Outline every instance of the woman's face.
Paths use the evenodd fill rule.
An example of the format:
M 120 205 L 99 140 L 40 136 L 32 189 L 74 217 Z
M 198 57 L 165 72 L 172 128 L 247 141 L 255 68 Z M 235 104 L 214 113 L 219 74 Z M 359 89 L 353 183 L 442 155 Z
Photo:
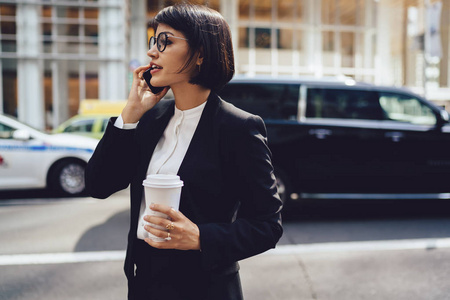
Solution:
M 177 85 L 188 83 L 192 77 L 196 69 L 195 59 L 192 64 L 180 73 L 189 56 L 189 46 L 187 41 L 182 33 L 165 24 L 159 24 L 155 36 L 156 39 L 161 33 L 167 33 L 167 43 L 163 52 L 159 52 L 158 48 L 156 44 L 151 47 L 147 53 L 147 55 L 151 58 L 152 74 L 151 84 L 158 87 L 165 86 L 171 86 L 172 89 Z M 164 41 L 164 35 L 161 35 L 160 39 Z

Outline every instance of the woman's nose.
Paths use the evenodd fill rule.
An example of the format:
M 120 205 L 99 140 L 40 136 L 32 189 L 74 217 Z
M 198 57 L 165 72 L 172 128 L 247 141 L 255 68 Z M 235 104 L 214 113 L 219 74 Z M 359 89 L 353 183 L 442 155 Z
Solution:
M 152 57 L 150 58 L 154 58 L 159 55 L 158 54 L 157 46 L 155 43 L 154 45 L 150 47 L 150 48 L 147 52 L 147 56 Z

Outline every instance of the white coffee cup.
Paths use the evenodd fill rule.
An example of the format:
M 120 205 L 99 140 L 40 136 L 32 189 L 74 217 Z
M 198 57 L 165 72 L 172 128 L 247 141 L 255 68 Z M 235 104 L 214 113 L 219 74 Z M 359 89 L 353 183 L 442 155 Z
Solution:
M 171 207 L 176 210 L 179 210 L 180 199 L 183 183 L 178 175 L 166 174 L 153 174 L 148 176 L 143 182 L 146 206 L 145 215 L 150 215 L 170 219 L 169 216 L 163 213 L 151 210 L 149 206 L 153 203 L 166 205 Z M 154 235 L 148 232 L 148 237 L 156 241 L 165 241 L 166 239 L 154 236 Z M 152 227 L 167 231 L 166 228 L 154 224 L 148 223 Z

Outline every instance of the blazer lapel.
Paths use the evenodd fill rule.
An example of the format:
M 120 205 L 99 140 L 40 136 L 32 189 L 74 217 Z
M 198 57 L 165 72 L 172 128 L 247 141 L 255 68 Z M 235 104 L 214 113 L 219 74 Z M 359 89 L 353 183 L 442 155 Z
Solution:
M 138 138 L 142 141 L 141 148 L 141 162 L 139 166 L 138 173 L 138 179 L 141 180 L 145 179 L 149 163 L 152 156 L 155 148 L 162 135 L 170 120 L 174 113 L 174 100 L 165 105 L 165 106 L 158 109 L 155 113 L 154 119 L 146 123 L 145 128 L 141 128 L 141 134 Z
M 211 92 L 204 109 L 185 156 L 179 169 L 178 174 L 181 178 L 189 172 L 195 171 L 195 167 L 200 163 L 208 161 L 209 151 L 217 140 L 215 132 L 217 115 L 220 107 L 220 100 L 215 93 Z

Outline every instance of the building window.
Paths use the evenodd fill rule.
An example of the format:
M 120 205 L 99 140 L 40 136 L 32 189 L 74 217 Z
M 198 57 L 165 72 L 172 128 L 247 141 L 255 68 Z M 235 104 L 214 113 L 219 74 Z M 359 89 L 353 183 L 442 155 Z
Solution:
M 99 75 L 102 64 L 119 63 L 126 57 L 119 57 L 122 53 L 112 57 L 100 53 L 99 24 L 100 11 L 110 12 L 128 6 L 117 3 L 112 4 L 107 1 L 72 1 L 72 6 L 67 0 L 65 4 L 54 1 L 30 1 L 26 11 L 20 3 L 9 4 L 0 4 L 0 49 L 1 61 L 0 66 L 2 90 L 0 97 L 0 112 L 17 116 L 23 118 L 24 114 L 33 113 L 18 107 L 18 97 L 29 97 L 24 93 L 17 93 L 27 85 L 19 82 L 17 78 L 25 68 L 18 68 L 27 64 L 29 68 L 37 67 L 30 74 L 34 77 L 40 77 L 36 71 L 41 72 L 42 86 L 35 87 L 36 90 L 42 89 L 43 99 L 21 99 L 22 107 L 26 107 L 26 101 L 43 101 L 45 109 L 45 128 L 51 128 L 78 112 L 78 104 L 81 99 L 90 98 L 99 98 Z M 38 28 L 32 32 L 28 22 L 24 22 L 24 16 L 32 16 L 37 22 Z M 126 23 L 118 20 L 114 29 L 122 30 Z M 24 30 L 17 32 L 18 24 L 27 25 Z M 41 82 L 38 78 L 35 82 Z
M 238 13 L 239 11 L 239 20 L 244 21 L 248 21 L 250 18 L 250 0 L 239 0 Z
M 356 77 L 360 74 L 370 74 L 370 71 L 357 69 L 374 65 L 367 61 L 374 58 L 370 51 L 362 52 L 366 49 L 372 49 L 373 37 L 375 30 L 375 24 L 370 20 L 366 20 L 367 16 L 373 14 L 372 7 L 367 6 L 366 0 L 324 0 L 320 1 L 310 0 L 239 0 L 238 53 L 239 61 L 237 71 L 245 73 L 260 73 L 306 75 L 344 75 Z M 356 62 L 357 58 L 366 64 Z M 372 57 L 365 57 L 366 53 Z
M 272 10 L 272 1 L 268 0 L 253 0 L 251 7 L 251 9 L 253 8 L 254 21 L 266 21 L 271 20 Z
M 98 17 L 99 13 L 98 8 L 82 7 L 66 7 L 42 6 L 42 29 L 44 45 L 44 52 L 55 54 L 59 53 L 64 54 L 73 54 L 82 55 L 89 54 L 98 55 Z
M 17 52 L 16 43 L 16 21 L 15 17 L 16 11 L 16 5 L 0 4 L 0 16 L 1 38 L 1 52 Z
M 0 31 L 1 41 L 0 50 L 3 55 L 9 59 L 2 59 L 0 71 L 2 80 L 2 92 L 0 104 L 0 112 L 15 116 L 17 115 L 17 61 L 14 55 L 17 51 L 16 34 L 16 5 L 6 4 L 0 4 Z
M 255 28 L 255 48 L 271 48 L 271 29 L 269 28 Z

